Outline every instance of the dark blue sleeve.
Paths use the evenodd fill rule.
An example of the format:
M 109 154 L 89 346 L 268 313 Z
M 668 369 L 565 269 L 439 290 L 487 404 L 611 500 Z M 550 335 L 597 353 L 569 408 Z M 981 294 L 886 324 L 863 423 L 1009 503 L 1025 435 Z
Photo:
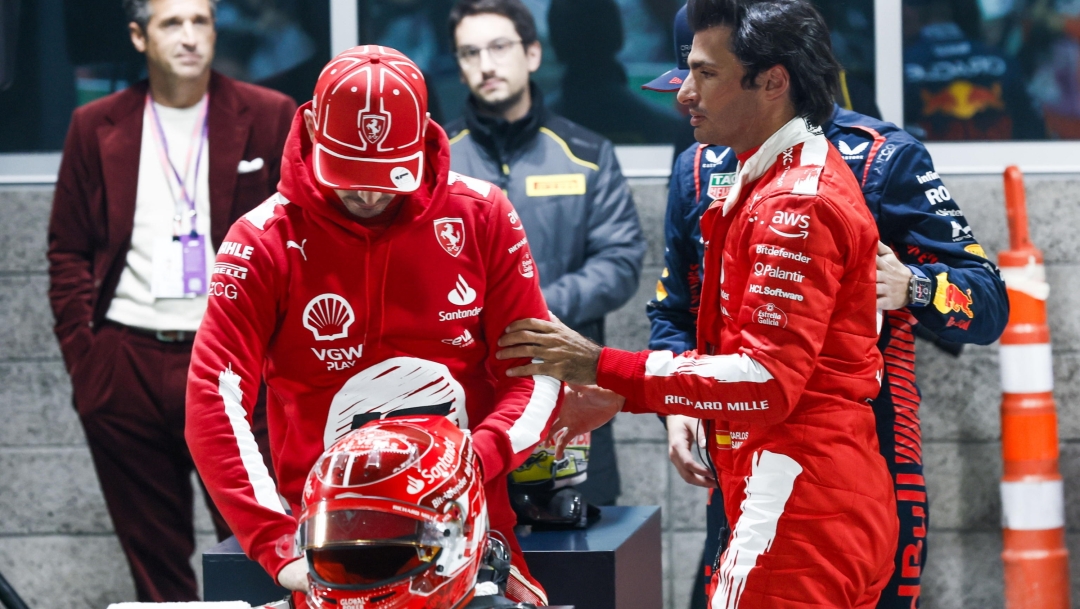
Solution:
M 912 313 L 924 327 L 947 341 L 959 343 L 990 344 L 999 338 L 1007 322 L 1009 307 L 1004 284 L 995 265 L 988 259 L 955 201 L 936 173 L 928 152 L 919 142 L 901 145 L 891 159 L 880 192 L 866 194 L 871 209 L 878 208 L 882 241 L 894 249 L 902 262 L 931 280 L 933 299 L 926 307 L 908 307 Z
M 695 242 L 697 216 L 691 212 L 696 206 L 693 173 L 696 169 L 694 150 L 695 146 L 680 155 L 673 168 L 669 189 L 664 231 L 665 237 L 665 267 L 658 279 L 655 298 L 647 304 L 647 314 L 651 324 L 649 348 L 655 350 L 668 350 L 678 353 L 694 349 L 696 344 L 696 305 L 700 297 L 699 275 L 701 262 Z

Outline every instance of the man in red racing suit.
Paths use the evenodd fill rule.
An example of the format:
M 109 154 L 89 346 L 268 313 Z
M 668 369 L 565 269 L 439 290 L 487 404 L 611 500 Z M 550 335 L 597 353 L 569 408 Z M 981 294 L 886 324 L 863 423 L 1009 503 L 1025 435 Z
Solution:
M 877 349 L 876 278 L 877 229 L 853 174 L 817 125 L 832 113 L 831 86 L 837 78 L 824 23 L 808 2 L 759 2 L 748 8 L 735 0 L 690 0 L 688 11 L 695 38 L 679 100 L 688 106 L 698 141 L 730 145 L 741 161 L 730 193 L 707 209 L 700 224 L 705 250 L 696 352 L 645 351 L 634 353 L 593 345 L 557 323 L 529 320 L 516 321 L 501 340 L 501 357 L 532 357 L 533 363 L 508 371 L 511 375 L 544 373 L 581 386 L 594 383 L 626 400 L 593 389 L 566 403 L 554 428 L 567 427 L 570 434 L 592 427 L 619 411 L 689 416 L 705 420 L 708 454 L 718 473 L 732 534 L 715 575 L 711 608 L 806 608 L 867 609 L 873 607 L 892 572 L 898 525 L 891 477 L 879 450 L 870 402 L 879 392 L 882 358 Z
M 279 192 L 234 224 L 217 255 L 207 313 L 196 338 L 189 375 L 186 438 L 207 488 L 246 552 L 281 584 L 296 590 L 306 586 L 306 567 L 293 545 L 304 482 L 319 455 L 363 419 L 410 408 L 443 413 L 471 432 L 485 482 L 492 529 L 500 532 L 515 552 L 507 596 L 539 605 L 547 604 L 542 588 L 529 576 L 513 533 L 514 519 L 504 481 L 546 434 L 561 398 L 560 382 L 547 377 L 507 378 L 508 362 L 496 360 L 487 343 L 516 318 L 548 315 L 524 232 L 508 199 L 491 184 L 450 172 L 449 145 L 444 130 L 426 118 L 426 93 L 419 70 L 403 55 L 385 47 L 357 47 L 338 56 L 323 70 L 314 100 L 298 110 L 286 145 Z M 355 171 L 381 172 L 379 176 L 360 175 L 354 179 L 395 195 L 384 211 L 370 218 L 358 217 L 328 185 L 345 154 L 335 145 L 374 133 L 368 155 L 398 155 Z M 251 413 L 261 377 L 268 386 L 268 421 L 277 486 L 269 476 L 250 432 Z M 431 480 L 413 478 L 408 483 L 418 494 Z M 364 109 L 381 108 L 387 119 L 366 118 Z M 313 121 L 314 143 L 304 120 Z
M 876 345 L 875 286 L 877 231 L 855 181 L 839 153 L 818 130 L 812 131 L 797 117 L 754 153 L 740 155 L 741 166 L 735 191 L 723 205 L 713 205 L 701 219 L 706 242 L 705 273 L 698 324 L 698 351 L 680 355 L 665 351 L 630 353 L 604 348 L 597 372 L 597 385 L 627 397 L 623 412 L 678 414 L 705 419 L 711 459 L 719 472 L 732 536 L 714 582 L 723 607 L 788 606 L 768 597 L 779 596 L 795 604 L 837 607 L 872 607 L 891 574 L 898 525 L 891 480 L 878 447 L 870 401 L 878 392 L 882 361 Z

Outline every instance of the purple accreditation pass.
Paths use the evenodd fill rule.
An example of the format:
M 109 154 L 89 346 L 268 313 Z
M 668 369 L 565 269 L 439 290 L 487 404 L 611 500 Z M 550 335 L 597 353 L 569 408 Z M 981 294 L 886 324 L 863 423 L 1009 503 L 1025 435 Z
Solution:
M 179 236 L 182 248 L 183 280 L 185 295 L 189 297 L 207 294 L 206 259 L 205 236 L 197 234 Z

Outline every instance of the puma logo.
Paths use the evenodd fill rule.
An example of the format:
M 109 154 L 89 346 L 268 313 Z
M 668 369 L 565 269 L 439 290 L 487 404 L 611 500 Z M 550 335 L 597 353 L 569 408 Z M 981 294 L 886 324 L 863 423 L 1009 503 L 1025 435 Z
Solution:
M 295 241 L 289 240 L 287 242 L 287 249 L 292 248 L 298 249 L 302 256 L 305 261 L 307 260 L 306 255 L 304 248 L 306 244 L 307 239 L 303 239 L 299 245 Z

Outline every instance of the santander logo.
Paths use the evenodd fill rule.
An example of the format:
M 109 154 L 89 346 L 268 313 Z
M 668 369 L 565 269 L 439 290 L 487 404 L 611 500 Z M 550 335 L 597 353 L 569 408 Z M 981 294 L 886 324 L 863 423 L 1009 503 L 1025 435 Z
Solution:
M 332 293 L 327 293 L 315 297 L 306 305 L 302 317 L 304 327 L 311 331 L 316 341 L 330 341 L 347 337 L 349 328 L 355 320 L 355 315 L 353 309 L 343 297 Z
M 414 495 L 420 493 L 424 489 L 425 485 L 423 480 L 418 479 L 411 476 L 407 477 L 408 482 L 407 491 L 409 494 Z
M 476 298 L 476 293 L 474 289 L 469 286 L 463 277 L 459 273 L 454 289 L 449 292 L 448 299 L 452 304 L 459 306 L 466 306 L 474 302 Z

